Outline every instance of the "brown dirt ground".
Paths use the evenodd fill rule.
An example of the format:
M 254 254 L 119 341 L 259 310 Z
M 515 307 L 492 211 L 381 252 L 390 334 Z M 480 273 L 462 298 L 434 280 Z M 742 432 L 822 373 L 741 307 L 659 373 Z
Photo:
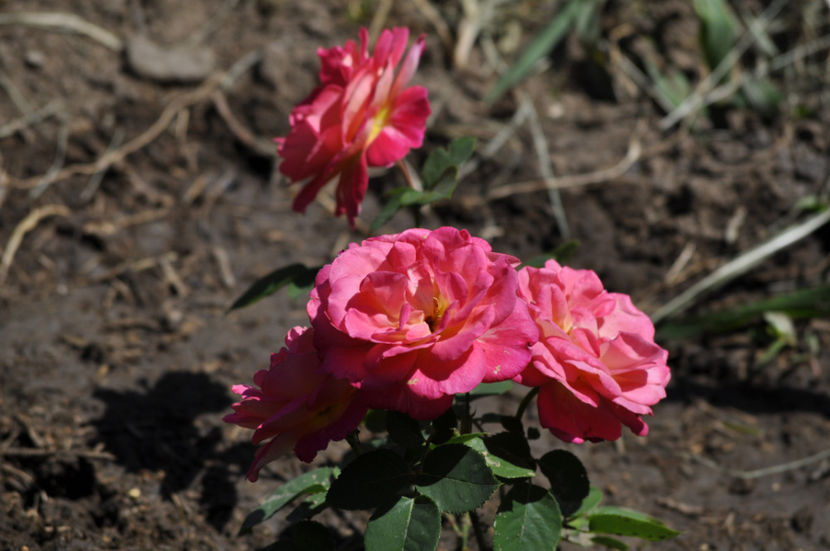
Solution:
M 0 13 L 69 11 L 124 38 L 143 33 L 163 45 L 194 44 L 215 54 L 215 69 L 241 69 L 225 86 L 152 81 L 130 66 L 125 55 L 85 36 L 22 25 L 0 26 L 0 127 L 47 104 L 56 108 L 42 120 L 0 137 L 0 246 L 6 247 L 20 222 L 33 213 L 57 213 L 38 220 L 24 236 L 0 288 L 0 549 L 256 549 L 272 543 L 284 524 L 280 516 L 243 537 L 235 537 L 244 515 L 275 487 L 305 467 L 288 458 L 275 463 L 256 485 L 242 480 L 254 451 L 247 433 L 220 422 L 232 399 L 229 388 L 263 367 L 289 327 L 305 322 L 304 305 L 281 294 L 229 316 L 225 308 L 256 278 L 290 261 L 320 264 L 358 235 L 316 203 L 304 217 L 290 211 L 290 193 L 276 173 L 268 138 L 286 133 L 288 112 L 314 85 L 317 46 L 339 44 L 373 19 L 375 2 L 346 1 L 204 0 L 0 1 Z M 528 258 L 563 242 L 545 191 L 487 201 L 486 194 L 497 186 L 540 179 L 532 132 L 525 121 L 487 158 L 482 154 L 525 101 L 534 106 L 556 176 L 579 174 L 614 166 L 636 139 L 643 151 L 631 168 L 598 183 L 561 192 L 572 236 L 581 243 L 570 264 L 596 270 L 611 290 L 629 293 L 645 311 L 652 311 L 706 273 L 792 222 L 799 198 L 826 193 L 830 169 L 826 70 L 819 80 L 793 78 L 786 106 L 802 105 L 809 115 L 764 117 L 730 108 L 688 129 L 658 132 L 659 108 L 614 67 L 600 72 L 578 40 L 571 40 L 550 57 L 553 68 L 536 75 L 490 109 L 479 100 L 496 78 L 485 46 L 495 44 L 507 59 L 516 57 L 512 31 L 525 42 L 552 15 L 555 3 L 517 2 L 507 5 L 470 50 L 465 70 L 457 68 L 418 3 L 393 3 L 385 24 L 405 24 L 429 37 L 417 82 L 428 86 L 434 112 L 424 152 L 462 134 L 479 138 L 477 166 L 461 181 L 456 201 L 425 213 L 428 227 L 450 223 L 492 240 L 495 249 Z M 668 399 L 657 407 L 648 438 L 625 436 L 617 443 L 568 447 L 580 456 L 609 503 L 644 509 L 684 533 L 657 549 L 827 549 L 830 544 L 830 459 L 744 481 L 728 469 L 749 470 L 790 462 L 825 450 L 830 442 L 830 323 L 817 319 L 797 323 L 799 343 L 764 366 L 757 362 L 767 344 L 762 329 L 668 344 L 673 374 Z M 699 70 L 696 24 L 688 2 L 664 1 L 609 3 L 602 32 L 634 60 L 655 54 L 692 74 Z M 711 296 L 701 308 L 731 304 L 828 281 L 830 233 L 826 227 Z M 109 167 L 43 177 L 64 167 L 84 167 L 142 134 L 167 113 L 151 140 Z M 381 190 L 401 182 L 392 172 L 372 180 L 364 221 L 377 212 Z M 358 517 L 327 515 L 347 548 Z M 455 2 L 434 3 L 454 34 L 463 13 Z M 666 275 L 686 247 L 692 256 L 672 278 Z M 391 233 L 413 222 L 403 213 L 386 227 Z M 335 461 L 344 450 L 335 445 L 316 461 Z M 541 450 L 561 444 L 545 437 L 534 444 Z

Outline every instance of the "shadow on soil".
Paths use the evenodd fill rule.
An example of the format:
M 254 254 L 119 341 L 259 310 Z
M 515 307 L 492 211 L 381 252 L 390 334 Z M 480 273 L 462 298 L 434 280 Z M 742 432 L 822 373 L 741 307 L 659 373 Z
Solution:
M 762 386 L 744 382 L 703 383 L 674 373 L 672 385 L 667 397 L 668 401 L 687 401 L 692 398 L 702 398 L 712 405 L 738 408 L 747 412 L 756 414 L 765 413 L 805 412 L 820 414 L 830 419 L 830 396 L 826 393 L 784 386 L 774 387 Z
M 194 422 L 200 414 L 230 411 L 230 402 L 226 388 L 200 373 L 175 372 L 165 374 L 150 388 L 143 392 L 131 390 L 117 391 L 104 389 L 95 391 L 94 396 L 107 404 L 103 416 L 93 422 L 98 434 L 96 442 L 103 442 L 107 450 L 116 456 L 116 461 L 131 473 L 143 470 L 164 472 L 161 488 L 164 499 L 193 485 L 202 470 L 200 502 L 211 525 L 220 531 L 227 522 L 237 502 L 235 483 L 240 473 L 245 471 L 254 452 L 251 444 L 239 444 L 222 450 L 222 432 L 217 426 L 201 432 Z

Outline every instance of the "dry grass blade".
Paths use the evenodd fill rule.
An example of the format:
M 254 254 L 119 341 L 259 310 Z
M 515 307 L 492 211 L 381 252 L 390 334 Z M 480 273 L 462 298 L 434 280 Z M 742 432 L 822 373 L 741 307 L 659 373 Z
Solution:
M 540 172 L 543 178 L 560 235 L 566 240 L 571 236 L 566 216 L 551 165 L 547 142 L 536 111 L 530 99 L 522 93 L 522 103 L 528 110 L 530 114 L 528 118 L 535 151 L 538 157 Z
M 73 14 L 57 12 L 22 12 L 20 13 L 12 13 L 0 14 L 0 25 L 23 25 L 51 29 L 55 29 L 83 35 L 114 51 L 121 51 L 123 47 L 123 42 L 119 37 L 107 30 L 91 23 Z
M 768 6 L 759 18 L 756 25 L 756 33 L 745 32 L 737 43 L 715 68 L 697 87 L 695 91 L 671 112 L 666 115 L 659 123 L 660 129 L 664 131 L 669 129 L 704 106 L 708 95 L 728 73 L 744 53 L 755 41 L 759 32 L 764 30 L 784 7 L 788 0 L 778 0 Z
M 487 193 L 487 200 L 490 201 L 514 195 L 534 192 L 552 188 L 558 190 L 577 187 L 609 181 L 618 178 L 627 172 L 640 158 L 642 154 L 642 149 L 639 140 L 635 138 L 630 142 L 626 156 L 613 166 L 593 172 L 559 177 L 551 181 L 536 181 L 522 182 L 501 186 Z
M 21 130 L 37 124 L 49 117 L 59 113 L 62 107 L 62 103 L 56 100 L 54 100 L 41 107 L 30 112 L 19 118 L 0 126 L 0 138 L 4 138 L 13 134 Z
M 454 48 L 454 42 L 451 30 L 447 24 L 441 16 L 440 12 L 427 0 L 413 0 L 413 4 L 420 10 L 422 14 L 433 26 L 437 35 L 440 39 L 444 48 L 448 52 L 452 52 Z
M 12 233 L 0 259 L 0 285 L 5 280 L 16 253 L 26 233 L 35 228 L 41 220 L 50 216 L 60 216 L 69 217 L 72 213 L 66 206 L 58 204 L 50 204 L 38 208 L 29 213 L 15 228 Z
M 704 294 L 742 275 L 770 256 L 807 236 L 830 221 L 830 208 L 786 229 L 768 241 L 744 253 L 716 270 L 657 310 L 651 317 L 654 323 L 658 322 L 680 312 L 688 307 Z

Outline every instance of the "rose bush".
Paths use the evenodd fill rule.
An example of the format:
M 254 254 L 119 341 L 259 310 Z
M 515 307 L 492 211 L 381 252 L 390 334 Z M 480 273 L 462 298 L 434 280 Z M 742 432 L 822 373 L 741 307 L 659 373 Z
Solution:
M 627 295 L 607 292 L 594 271 L 565 268 L 549 259 L 543 268 L 524 267 L 519 271 L 519 294 L 527 303 L 540 335 L 537 343 L 533 345 L 531 365 L 515 378 L 524 385 L 540 387 L 537 404 L 541 424 L 565 441 L 612 440 L 621 436 L 621 422 L 638 435 L 645 435 L 649 429 L 640 416 L 653 413 L 650 407 L 665 397 L 665 388 L 670 378 L 666 351 L 654 343 L 654 327 L 649 318 L 634 306 Z
M 336 194 L 336 214 L 345 213 L 353 226 L 368 185 L 368 166 L 386 167 L 403 158 L 411 148 L 420 147 L 423 141 L 426 119 L 430 113 L 426 89 L 419 86 L 406 87 L 414 73 L 425 47 L 424 35 L 420 36 L 404 58 L 409 32 L 406 28 L 385 29 L 378 39 L 372 55 L 368 56 L 368 33 L 365 28 L 360 30 L 360 45 L 348 40 L 345 46 L 317 50 L 321 61 L 320 84 L 307 98 L 293 109 L 290 115 L 291 130 L 287 136 L 277 139 L 279 156 L 283 158 L 279 170 L 294 182 L 309 180 L 294 200 L 293 209 L 302 212 L 326 183 L 339 176 Z
M 256 445 L 271 439 L 259 448 L 247 475 L 248 480 L 257 481 L 260 468 L 292 449 L 300 460 L 310 462 L 320 450 L 325 449 L 330 441 L 344 439 L 362 420 L 368 408 L 360 400 L 357 390 L 346 381 L 337 379 L 319 369 L 320 363 L 314 344 L 313 329 L 296 327 L 290 330 L 285 340 L 286 346 L 272 356 L 269 370 L 259 370 L 253 377 L 254 386 L 234 385 L 232 390 L 243 398 L 232 406 L 234 412 L 225 416 L 224 421 L 255 430 L 251 440 Z
M 450 226 L 434 230 L 412 229 L 396 235 L 379 236 L 352 245 L 318 273 L 308 309 L 322 361 L 321 368 L 336 377 L 347 379 L 362 391 L 371 408 L 399 410 L 421 420 L 437 417 L 450 406 L 455 394 L 468 392 L 480 383 L 509 380 L 523 370 L 530 360 L 530 346 L 537 340 L 537 330 L 529 314 L 527 305 L 517 298 L 517 258 L 493 252 L 487 242 Z

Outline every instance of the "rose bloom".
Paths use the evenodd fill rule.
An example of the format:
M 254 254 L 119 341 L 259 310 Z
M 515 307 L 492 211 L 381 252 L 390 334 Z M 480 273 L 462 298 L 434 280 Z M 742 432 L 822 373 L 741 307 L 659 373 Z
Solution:
M 527 305 L 517 297 L 517 258 L 493 252 L 487 242 L 449 226 L 435 230 L 411 229 L 396 235 L 379 236 L 352 245 L 319 272 L 307 307 L 322 356 L 322 369 L 359 387 L 371 408 L 398 410 L 418 419 L 433 419 L 451 406 L 454 394 L 468 392 L 480 383 L 507 380 L 517 375 L 530 361 L 530 345 L 537 340 L 537 330 L 528 313 Z
M 666 351 L 654 343 L 654 328 L 649 318 L 632 304 L 629 295 L 606 292 L 594 271 L 570 269 L 550 259 L 542 269 L 526 267 L 519 271 L 519 293 L 527 302 L 540 334 L 539 341 L 532 347 L 532 364 L 515 379 L 529 386 L 539 386 L 538 407 L 540 423 L 561 439 L 571 442 L 614 440 L 621 435 L 621 422 L 638 435 L 645 435 L 649 429 L 640 416 L 653 413 L 650 407 L 666 396 L 665 388 L 670 378 Z
M 256 445 L 271 439 L 259 448 L 247 475 L 249 481 L 256 481 L 260 469 L 267 463 L 293 449 L 299 459 L 309 462 L 331 441 L 343 439 L 359 425 L 367 410 L 358 398 L 356 389 L 346 381 L 337 379 L 319 369 L 319 358 L 313 342 L 313 330 L 295 326 L 285 338 L 286 346 L 272 356 L 270 369 L 258 371 L 253 377 L 254 386 L 234 385 L 232 390 L 243 398 L 231 406 L 235 412 L 224 417 L 224 421 L 255 430 L 251 440 Z
M 368 32 L 364 27 L 360 32 L 360 45 L 348 40 L 345 46 L 317 50 L 321 61 L 320 84 L 307 98 L 293 109 L 290 115 L 291 130 L 285 138 L 277 138 L 279 156 L 284 158 L 279 170 L 294 182 L 309 180 L 294 200 L 293 209 L 302 213 L 327 182 L 339 176 L 336 194 L 336 215 L 345 213 L 352 226 L 368 186 L 368 166 L 387 167 L 404 157 L 410 149 L 420 147 L 423 141 L 426 119 L 430 113 L 426 89 L 418 86 L 406 87 L 414 73 L 425 47 L 424 35 L 420 36 L 404 58 L 409 32 L 406 28 L 385 29 L 378 39 L 372 56 L 368 56 Z

